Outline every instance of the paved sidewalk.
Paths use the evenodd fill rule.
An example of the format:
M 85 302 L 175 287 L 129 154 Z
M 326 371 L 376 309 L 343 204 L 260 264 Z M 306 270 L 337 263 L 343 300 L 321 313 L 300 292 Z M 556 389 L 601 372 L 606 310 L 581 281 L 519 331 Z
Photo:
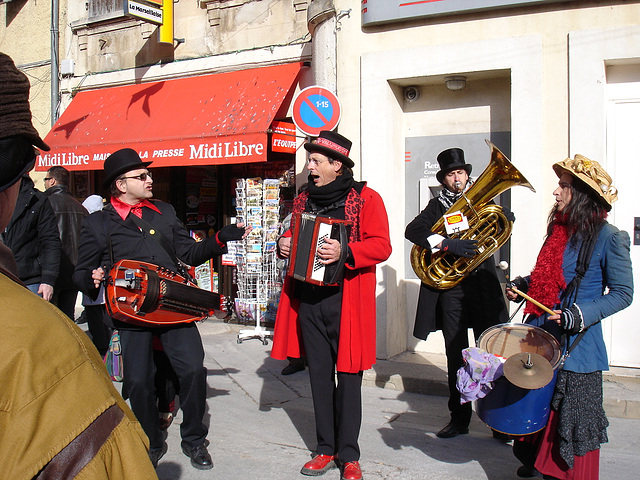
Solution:
M 238 345 L 235 337 L 239 326 L 208 320 L 199 325 L 206 351 L 205 365 L 208 370 L 208 414 L 210 449 L 215 465 L 212 471 L 197 471 L 180 451 L 179 425 L 181 420 L 180 412 L 168 432 L 169 451 L 159 463 L 157 473 L 161 480 L 193 479 L 256 480 L 309 479 L 298 472 L 315 446 L 313 412 L 307 371 L 284 377 L 279 373 L 286 363 L 269 358 L 271 341 L 265 347 L 259 339 L 249 339 Z M 469 434 L 452 439 L 438 439 L 434 434 L 448 422 L 445 374 L 437 359 L 413 358 L 413 354 L 405 354 L 391 361 L 381 361 L 370 371 L 366 372 L 363 391 L 363 422 L 361 434 L 362 466 L 365 480 L 393 479 L 404 480 L 440 479 L 499 480 L 516 479 L 515 471 L 519 465 L 511 453 L 511 447 L 493 439 L 487 426 L 474 416 Z M 601 479 L 635 480 L 637 476 L 638 431 L 640 420 L 627 417 L 610 416 L 609 441 L 603 448 L 601 462 Z M 607 393 L 612 392 L 629 406 L 625 412 L 631 411 L 640 398 L 640 384 L 632 379 L 629 384 L 615 381 L 615 389 L 606 388 L 608 402 L 612 397 Z M 337 469 L 324 474 L 323 479 L 339 480 L 340 476 Z

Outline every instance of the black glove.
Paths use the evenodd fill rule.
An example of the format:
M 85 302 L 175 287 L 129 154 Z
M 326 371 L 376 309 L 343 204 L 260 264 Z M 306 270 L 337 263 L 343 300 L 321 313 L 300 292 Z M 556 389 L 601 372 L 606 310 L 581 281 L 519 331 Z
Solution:
M 523 293 L 527 293 L 528 289 L 528 283 L 522 276 L 518 276 L 506 284 L 506 288 L 512 289 L 514 288 L 518 290 Z M 514 302 L 518 303 L 522 302 L 524 298 L 522 296 L 518 295 L 514 301 Z
M 229 241 L 234 241 L 241 240 L 245 232 L 245 228 L 240 228 L 233 224 L 230 224 L 225 226 L 217 232 L 217 237 L 220 242 L 225 243 Z
M 458 256 L 466 257 L 470 257 L 474 256 L 477 250 L 477 240 L 449 239 L 444 239 L 442 242 L 442 249 L 444 252 L 451 253 Z
M 580 311 L 576 304 L 562 310 L 560 321 L 561 321 L 561 327 L 569 333 L 572 334 L 576 334 L 583 330 L 584 326 Z
M 508 208 L 504 206 L 502 206 L 502 212 L 508 221 L 513 222 L 515 222 L 515 214 Z

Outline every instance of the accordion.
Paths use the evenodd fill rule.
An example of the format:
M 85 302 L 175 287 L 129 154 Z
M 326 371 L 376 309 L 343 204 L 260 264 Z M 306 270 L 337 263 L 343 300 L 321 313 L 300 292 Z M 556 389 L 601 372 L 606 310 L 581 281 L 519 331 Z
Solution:
M 292 225 L 293 233 L 292 244 L 287 275 L 304 282 L 323 286 L 340 285 L 344 276 L 344 267 L 348 252 L 348 244 L 351 222 L 327 217 L 322 217 L 307 213 L 294 213 L 292 217 Z M 341 255 L 339 260 L 327 265 L 320 262 L 317 252 L 328 238 L 339 241 L 341 246 Z
M 220 309 L 220 295 L 199 288 L 182 276 L 163 267 L 148 263 L 130 260 L 121 260 L 112 267 L 105 280 L 105 290 L 106 304 L 109 315 L 118 320 L 140 326 L 161 326 L 198 321 L 210 316 Z

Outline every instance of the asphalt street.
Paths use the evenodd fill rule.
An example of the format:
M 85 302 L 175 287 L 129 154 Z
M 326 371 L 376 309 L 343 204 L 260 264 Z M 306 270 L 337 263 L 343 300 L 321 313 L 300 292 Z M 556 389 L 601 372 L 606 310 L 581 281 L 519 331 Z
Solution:
M 313 412 L 307 371 L 284 377 L 280 373 L 286 363 L 269 358 L 271 343 L 265 345 L 258 339 L 248 339 L 240 344 L 236 341 L 238 326 L 207 320 L 199 325 L 206 352 L 205 365 L 208 371 L 208 412 L 205 420 L 209 427 L 210 450 L 214 463 L 213 470 L 201 471 L 194 469 L 180 448 L 179 426 L 181 419 L 180 412 L 167 432 L 168 452 L 160 461 L 157 471 L 160 480 L 194 479 L 256 480 L 309 479 L 298 472 L 315 447 Z M 392 479 L 405 480 L 430 479 L 509 480 L 518 478 L 515 473 L 520 463 L 512 455 L 511 446 L 493 439 L 489 428 L 474 416 L 469 434 L 450 439 L 439 439 L 434 434 L 449 421 L 444 388 L 436 388 L 445 376 L 439 365 L 423 366 L 402 362 L 382 361 L 366 374 L 363 390 L 363 423 L 361 431 L 361 463 L 364 478 L 368 480 Z M 610 417 L 609 441 L 601 450 L 601 479 L 634 480 L 638 478 L 638 462 L 640 420 L 624 414 Z M 413 393 L 387 380 L 418 369 L 426 373 L 422 381 L 413 379 L 414 392 L 432 388 L 435 394 Z M 633 403 L 639 400 L 640 383 L 632 383 L 631 390 L 624 386 L 626 399 Z M 320 478 L 340 480 L 339 470 L 333 469 Z

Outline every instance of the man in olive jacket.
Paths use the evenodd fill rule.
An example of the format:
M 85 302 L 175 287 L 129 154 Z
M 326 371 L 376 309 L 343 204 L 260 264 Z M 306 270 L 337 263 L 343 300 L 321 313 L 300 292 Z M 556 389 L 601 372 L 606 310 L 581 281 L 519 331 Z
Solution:
M 0 346 L 0 376 L 2 383 L 0 390 L 0 477 L 15 480 L 74 478 L 78 480 L 147 480 L 158 479 L 147 455 L 148 440 L 130 409 L 115 389 L 97 352 L 87 335 L 56 308 L 28 291 L 16 275 L 16 263 L 10 250 L 0 243 L 0 320 L 3 336 Z M 20 178 L 35 165 L 34 145 L 43 150 L 49 150 L 32 125 L 29 104 L 29 81 L 7 55 L 0 53 L 0 230 L 5 228 L 12 216 L 20 186 Z

